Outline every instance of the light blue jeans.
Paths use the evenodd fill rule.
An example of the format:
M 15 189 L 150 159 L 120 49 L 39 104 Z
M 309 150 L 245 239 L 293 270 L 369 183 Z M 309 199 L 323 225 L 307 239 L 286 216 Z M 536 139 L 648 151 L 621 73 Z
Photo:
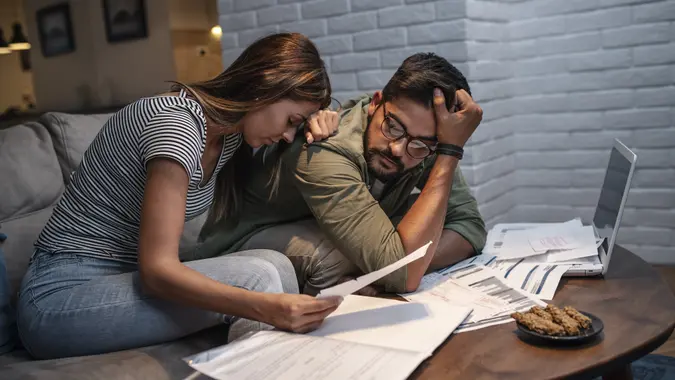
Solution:
M 142 291 L 137 265 L 72 254 L 53 254 L 37 250 L 23 280 L 18 303 L 17 321 L 20 339 L 30 354 L 39 359 L 46 359 L 97 354 L 146 346 L 175 340 L 204 329 L 224 323 L 229 325 L 228 340 L 232 340 L 250 331 L 270 329 L 270 325 L 185 306 L 149 296 Z M 189 267 L 219 282 L 253 291 L 276 293 L 298 293 L 297 279 L 293 267 L 288 258 L 278 252 L 269 250 L 250 250 L 219 257 L 184 263 Z

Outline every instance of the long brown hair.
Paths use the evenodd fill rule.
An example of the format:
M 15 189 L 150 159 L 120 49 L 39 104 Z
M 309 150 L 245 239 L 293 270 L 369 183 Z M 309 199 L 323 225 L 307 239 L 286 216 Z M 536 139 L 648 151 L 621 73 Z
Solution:
M 331 86 L 325 66 L 315 45 L 304 35 L 297 33 L 278 33 L 261 38 L 246 48 L 230 66 L 215 78 L 201 82 L 189 84 L 177 83 L 173 90 L 184 89 L 200 103 L 207 119 L 226 128 L 233 128 L 249 111 L 267 106 L 285 98 L 297 101 L 307 101 L 319 103 L 322 108 L 329 107 L 331 100 Z M 242 146 L 221 170 L 216 181 L 215 198 L 205 225 L 209 229 L 225 219 L 234 222 L 239 216 L 241 205 L 241 186 L 245 183 L 248 168 L 245 161 L 250 158 L 251 151 L 248 146 Z

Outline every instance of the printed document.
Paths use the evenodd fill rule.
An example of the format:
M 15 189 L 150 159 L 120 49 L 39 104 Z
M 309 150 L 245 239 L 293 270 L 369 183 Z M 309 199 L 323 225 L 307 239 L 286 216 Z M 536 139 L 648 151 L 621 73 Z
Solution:
M 188 364 L 197 371 L 218 380 L 246 380 L 269 379 L 299 380 L 312 379 L 365 379 L 382 380 L 407 378 L 426 357 L 424 353 L 400 350 L 323 338 L 314 337 L 277 331 L 262 331 L 216 349 L 199 354 L 187 360 Z
M 565 272 L 570 268 L 570 265 L 564 265 L 545 263 L 528 263 L 525 258 L 520 260 L 497 262 L 492 268 L 498 271 L 505 280 L 512 286 L 520 289 L 538 297 L 544 300 L 552 300 L 554 296 L 560 281 Z
M 413 293 L 401 294 L 404 298 L 421 303 L 444 302 L 455 304 L 458 299 L 469 300 L 465 305 L 474 308 L 469 316 L 453 333 L 465 332 L 500 324 L 512 322 L 514 320 L 509 315 L 515 311 L 525 311 L 536 305 L 543 306 L 547 305 L 535 296 L 513 286 L 504 279 L 499 272 L 481 264 L 465 264 L 469 259 L 458 264 L 427 276 L 431 276 L 429 281 L 435 281 L 434 285 L 427 284 L 426 288 Z M 475 292 L 480 293 L 482 297 L 477 299 Z M 491 310 L 488 306 L 492 306 Z
M 429 357 L 434 351 L 470 313 L 472 309 L 442 304 L 425 304 L 352 295 L 348 295 L 336 311 L 327 318 L 319 329 L 304 335 L 273 330 L 253 333 L 229 344 L 186 358 L 186 362 L 196 370 L 215 379 L 287 379 L 292 380 L 319 379 L 362 379 L 366 380 L 406 379 L 422 361 Z
M 351 295 L 346 297 L 338 309 L 326 318 L 322 326 L 316 330 L 307 334 L 311 336 L 318 336 L 353 342 L 425 353 L 431 355 L 436 348 L 447 339 L 454 329 L 462 323 L 471 312 L 471 308 L 452 305 L 445 303 L 427 303 L 409 302 L 380 298 Z

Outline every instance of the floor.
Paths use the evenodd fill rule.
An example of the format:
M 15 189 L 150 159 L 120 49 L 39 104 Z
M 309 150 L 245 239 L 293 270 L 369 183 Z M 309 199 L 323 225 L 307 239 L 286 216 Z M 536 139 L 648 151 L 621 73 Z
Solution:
M 660 272 L 664 279 L 669 285 L 675 295 L 675 266 L 657 266 L 656 269 Z M 665 343 L 658 349 L 653 353 L 660 354 L 675 357 L 675 334 L 673 334 L 666 343 Z

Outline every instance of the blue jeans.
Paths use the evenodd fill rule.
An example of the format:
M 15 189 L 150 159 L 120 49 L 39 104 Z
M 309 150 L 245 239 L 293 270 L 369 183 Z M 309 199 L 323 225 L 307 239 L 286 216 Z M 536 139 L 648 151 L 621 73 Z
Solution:
M 271 326 L 257 322 L 181 305 L 170 301 L 155 298 L 143 293 L 136 265 L 73 254 L 54 254 L 38 251 L 33 258 L 22 284 L 18 305 L 17 321 L 20 339 L 30 354 L 39 359 L 46 359 L 96 354 L 141 347 L 175 340 L 204 329 L 224 323 L 229 325 L 228 340 L 232 340 L 250 331 L 270 329 Z M 288 259 L 280 253 L 268 250 L 251 250 L 220 257 L 184 263 L 189 267 L 219 282 L 254 291 L 277 293 L 298 293 L 297 279 L 292 265 Z

